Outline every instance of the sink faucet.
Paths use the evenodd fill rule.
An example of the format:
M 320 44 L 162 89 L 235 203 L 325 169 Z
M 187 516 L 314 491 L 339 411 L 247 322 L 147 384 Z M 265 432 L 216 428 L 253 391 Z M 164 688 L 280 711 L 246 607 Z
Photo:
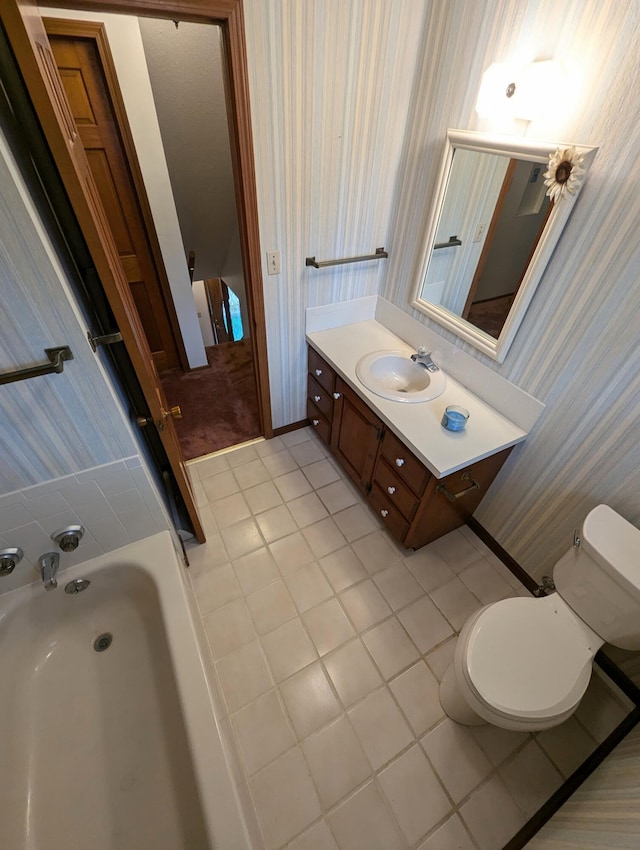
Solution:
M 48 591 L 57 587 L 57 580 L 56 578 L 59 567 L 60 557 L 57 552 L 49 552 L 41 556 L 39 561 L 44 588 Z
M 427 351 L 426 347 L 421 345 L 414 354 L 411 355 L 411 359 L 415 362 L 425 367 L 428 371 L 433 372 L 439 371 L 439 367 L 434 363 L 431 357 L 431 353 Z

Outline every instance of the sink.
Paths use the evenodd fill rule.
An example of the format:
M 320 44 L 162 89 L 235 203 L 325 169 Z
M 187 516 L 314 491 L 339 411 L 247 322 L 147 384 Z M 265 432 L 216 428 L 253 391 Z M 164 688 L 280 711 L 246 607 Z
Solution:
M 388 351 L 374 351 L 360 359 L 356 365 L 356 376 L 363 385 L 373 393 L 387 399 L 407 403 L 417 403 L 431 400 L 442 394 L 446 386 L 446 377 L 442 371 L 430 372 L 422 365 L 411 360 L 409 353 L 396 350 Z

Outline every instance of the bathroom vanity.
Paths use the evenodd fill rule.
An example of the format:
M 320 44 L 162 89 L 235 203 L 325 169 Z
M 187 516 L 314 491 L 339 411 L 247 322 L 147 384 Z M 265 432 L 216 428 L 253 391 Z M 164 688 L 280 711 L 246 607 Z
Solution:
M 526 438 L 526 432 L 492 409 L 449 375 L 445 391 L 433 401 L 415 404 L 395 402 L 379 397 L 362 386 L 355 375 L 355 366 L 360 357 L 372 350 L 405 348 L 408 357 L 412 349 L 376 321 L 368 321 L 307 334 L 308 352 L 307 415 L 317 434 L 327 445 L 389 531 L 404 547 L 416 549 L 462 525 L 478 505 L 515 444 Z M 440 424 L 443 410 L 450 403 L 462 403 L 472 412 L 469 427 L 462 433 L 447 432 Z

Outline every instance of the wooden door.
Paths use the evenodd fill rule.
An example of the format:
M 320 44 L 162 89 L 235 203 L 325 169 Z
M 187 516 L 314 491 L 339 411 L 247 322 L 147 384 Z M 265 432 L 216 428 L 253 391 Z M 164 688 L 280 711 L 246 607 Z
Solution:
M 369 490 L 381 438 L 383 434 L 383 424 L 362 400 L 338 377 L 336 384 L 336 390 L 340 395 L 334 408 L 334 418 L 331 437 L 331 447 L 345 469 L 363 493 L 367 493 Z
M 204 285 L 213 333 L 216 344 L 234 341 L 229 308 L 228 286 L 221 279 L 204 279 Z
M 163 290 L 148 228 L 153 223 L 145 221 L 138 192 L 144 193 L 143 185 L 135 183 L 130 158 L 136 156 L 131 145 L 128 152 L 124 137 L 131 138 L 123 107 L 117 115 L 115 104 L 121 98 L 114 73 L 109 74 L 110 56 L 103 25 L 63 20 L 45 19 L 45 27 L 76 126 L 129 284 L 156 367 L 159 371 L 179 367 L 181 363 L 171 319 L 177 324 L 169 294 Z M 108 68 L 104 67 L 101 54 L 106 54 Z
M 153 421 L 157 428 L 198 540 L 205 540 L 177 437 L 144 331 L 100 198 L 54 59 L 42 19 L 35 4 L 27 0 L 4 0 L 0 6 L 0 16 L 77 218 L 138 378 Z

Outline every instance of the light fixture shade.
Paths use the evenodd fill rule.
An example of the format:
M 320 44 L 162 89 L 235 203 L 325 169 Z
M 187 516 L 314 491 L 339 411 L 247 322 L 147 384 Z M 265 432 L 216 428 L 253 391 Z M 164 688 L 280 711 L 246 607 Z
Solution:
M 495 118 L 512 114 L 510 99 L 506 96 L 507 89 L 511 83 L 515 82 L 516 74 L 518 68 L 511 63 L 494 63 L 487 68 L 483 74 L 476 104 L 476 112 L 482 118 Z

